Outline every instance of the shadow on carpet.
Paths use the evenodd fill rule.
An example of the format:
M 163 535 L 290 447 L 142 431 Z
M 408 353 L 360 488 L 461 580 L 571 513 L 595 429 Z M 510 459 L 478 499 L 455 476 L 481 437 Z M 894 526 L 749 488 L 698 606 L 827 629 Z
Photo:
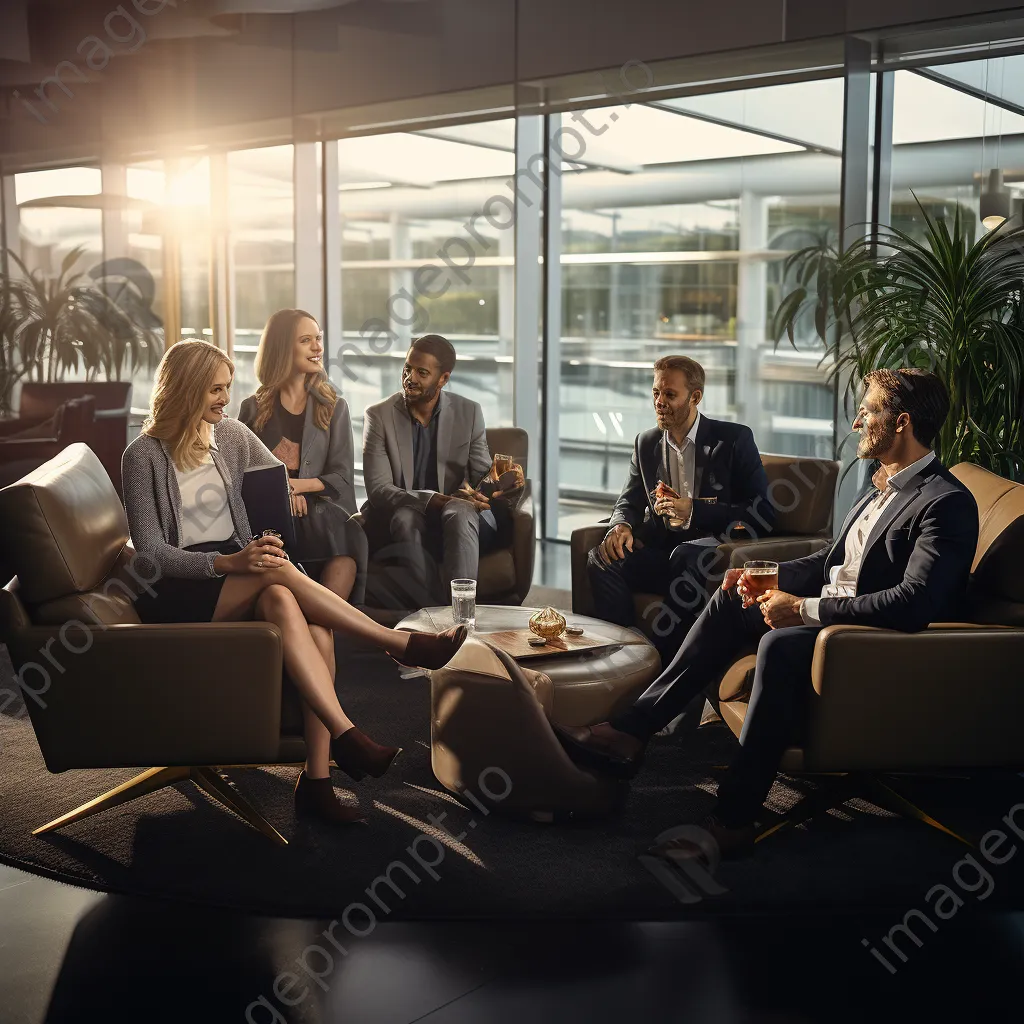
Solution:
M 8 703 L 0 721 L 0 859 L 22 868 L 97 890 L 183 900 L 265 914 L 359 919 L 436 919 L 540 916 L 649 919 L 759 912 L 826 913 L 920 907 L 933 884 L 953 884 L 952 869 L 969 849 L 938 831 L 860 803 L 770 838 L 750 858 L 721 865 L 716 876 L 726 893 L 683 907 L 634 858 L 665 827 L 699 820 L 712 807 L 717 765 L 728 763 L 736 745 L 731 733 L 719 724 L 693 734 L 655 740 L 622 812 L 601 822 L 545 826 L 512 821 L 463 805 L 433 779 L 429 750 L 429 683 L 423 678 L 400 680 L 392 662 L 373 654 L 347 658 L 352 678 L 339 687 L 346 711 L 372 737 L 406 747 L 388 776 L 354 785 L 338 772 L 334 780 L 346 800 L 364 807 L 370 824 L 337 830 L 296 821 L 291 800 L 296 769 L 231 769 L 238 788 L 289 838 L 289 847 L 276 846 L 189 784 L 172 787 L 41 837 L 31 836 L 32 829 L 138 774 L 136 770 L 81 770 L 51 776 L 46 770 L 22 703 Z M 999 790 L 976 782 L 919 782 L 919 796 L 932 813 L 978 838 L 1024 797 L 1024 787 Z M 1024 907 L 1021 881 L 1005 867 L 990 866 L 994 888 L 983 909 Z M 771 793 L 773 809 L 789 807 L 813 783 L 782 778 Z M 13 673 L 6 651 L 0 648 L 0 687 L 11 688 Z

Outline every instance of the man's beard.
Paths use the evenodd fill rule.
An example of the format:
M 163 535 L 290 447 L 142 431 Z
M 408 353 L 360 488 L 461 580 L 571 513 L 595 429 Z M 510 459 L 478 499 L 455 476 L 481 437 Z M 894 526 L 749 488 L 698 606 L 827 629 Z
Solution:
M 427 403 L 434 399 L 439 389 L 439 385 L 435 385 L 431 387 L 424 387 L 419 391 L 411 393 L 403 387 L 403 393 L 404 399 L 407 404 Z
M 889 420 L 873 433 L 865 433 L 859 441 L 857 451 L 858 457 L 865 459 L 877 459 L 893 448 L 895 441 L 895 420 Z

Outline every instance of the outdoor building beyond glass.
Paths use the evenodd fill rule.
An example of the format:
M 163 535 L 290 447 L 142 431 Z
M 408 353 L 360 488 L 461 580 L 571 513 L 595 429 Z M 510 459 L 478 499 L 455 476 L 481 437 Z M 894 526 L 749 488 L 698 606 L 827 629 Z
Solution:
M 606 517 L 627 473 L 634 435 L 652 425 L 651 366 L 659 356 L 680 352 L 699 360 L 708 374 L 702 412 L 751 425 L 761 451 L 832 457 L 848 426 L 812 323 L 801 324 L 794 342 L 774 338 L 770 326 L 780 299 L 796 283 L 785 276 L 786 255 L 825 239 L 835 245 L 858 219 L 845 207 L 844 155 L 852 144 L 845 109 L 851 69 L 840 66 L 746 82 L 642 90 L 628 103 L 610 95 L 525 113 L 514 107 L 353 132 L 344 137 L 13 174 L 18 253 L 30 268 L 53 274 L 71 249 L 81 245 L 83 272 L 120 256 L 135 260 L 153 283 L 153 308 L 166 327 L 166 341 L 205 336 L 225 348 L 237 363 L 233 407 L 256 387 L 252 363 L 265 318 L 282 305 L 308 308 L 324 321 L 331 377 L 351 405 L 358 465 L 364 407 L 397 390 L 402 359 L 411 338 L 428 331 L 448 336 L 460 354 L 451 389 L 481 402 L 488 425 L 521 424 L 531 435 L 531 473 L 542 503 L 541 534 L 566 539 L 574 527 Z M 1024 55 L 870 71 L 872 117 L 887 109 L 886 134 L 863 139 L 864 148 L 886 146 L 886 181 L 873 177 L 872 216 L 914 235 L 921 227 L 920 210 L 960 214 L 977 231 L 979 193 L 991 167 L 1024 179 Z M 142 415 L 152 379 L 138 374 L 132 403 Z

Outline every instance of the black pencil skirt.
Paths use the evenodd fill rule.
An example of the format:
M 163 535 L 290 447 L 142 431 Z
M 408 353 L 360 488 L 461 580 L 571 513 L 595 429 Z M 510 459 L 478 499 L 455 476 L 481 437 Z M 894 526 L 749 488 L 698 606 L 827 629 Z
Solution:
M 203 578 L 197 579 L 162 576 L 151 585 L 152 594 L 145 590 L 134 603 L 142 623 L 211 622 L 226 577 Z M 193 545 L 183 550 L 208 553 L 215 552 L 227 555 L 241 550 L 238 545 L 229 541 Z

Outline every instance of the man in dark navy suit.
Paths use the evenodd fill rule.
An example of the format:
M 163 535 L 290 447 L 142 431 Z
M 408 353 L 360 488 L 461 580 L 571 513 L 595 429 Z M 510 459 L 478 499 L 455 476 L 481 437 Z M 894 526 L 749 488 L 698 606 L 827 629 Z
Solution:
M 950 409 L 946 387 L 936 375 L 917 369 L 877 370 L 865 376 L 866 390 L 853 426 L 861 433 L 857 456 L 882 463 L 870 487 L 854 505 L 832 547 L 780 565 L 778 589 L 754 597 L 754 584 L 742 570 L 730 570 L 669 666 L 624 715 L 609 723 L 558 732 L 572 755 L 626 774 L 635 770 L 647 741 L 723 672 L 747 645 L 758 644 L 755 678 L 737 754 L 719 788 L 716 812 L 703 823 L 725 855 L 749 846 L 784 749 L 802 739 L 815 696 L 811 681 L 811 666 L 817 635 L 824 625 L 850 624 L 917 632 L 937 621 L 955 621 L 964 614 L 967 586 L 980 531 L 975 498 L 941 463 L 930 448 Z
M 763 537 L 770 532 L 776 516 L 768 497 L 768 483 L 751 430 L 742 424 L 712 419 L 698 412 L 706 381 L 702 365 L 685 356 L 666 356 L 654 363 L 653 400 L 658 426 L 636 436 L 629 475 L 612 514 L 607 535 L 588 555 L 588 569 L 597 617 L 628 627 L 635 623 L 634 592 L 665 594 L 650 616 L 652 637 L 666 665 L 707 602 L 708 575 L 713 547 L 729 536 Z

